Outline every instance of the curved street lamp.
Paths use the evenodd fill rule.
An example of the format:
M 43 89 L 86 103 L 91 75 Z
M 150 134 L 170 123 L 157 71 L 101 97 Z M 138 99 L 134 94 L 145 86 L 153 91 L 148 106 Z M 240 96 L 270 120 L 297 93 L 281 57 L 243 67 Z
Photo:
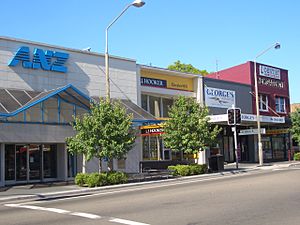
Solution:
M 256 109 L 257 122 L 258 140 L 258 147 L 259 165 L 262 166 L 263 164 L 263 153 L 261 137 L 261 129 L 260 120 L 259 101 L 258 89 L 257 74 L 257 68 L 256 70 L 257 65 L 256 64 L 257 58 L 264 54 L 271 49 L 280 49 L 280 43 L 277 42 L 273 44 L 268 48 L 261 52 L 255 57 L 254 62 L 254 72 L 255 90 Z
M 145 6 L 145 2 L 141 0 L 136 0 L 131 3 L 132 4 L 127 5 L 121 13 L 107 26 L 106 31 L 106 40 L 105 57 L 105 62 L 106 80 L 106 97 L 107 101 L 110 101 L 110 88 L 109 71 L 109 62 L 108 45 L 108 31 L 111 26 L 124 14 L 129 7 L 133 6 L 138 8 L 143 6 L 144 4 Z

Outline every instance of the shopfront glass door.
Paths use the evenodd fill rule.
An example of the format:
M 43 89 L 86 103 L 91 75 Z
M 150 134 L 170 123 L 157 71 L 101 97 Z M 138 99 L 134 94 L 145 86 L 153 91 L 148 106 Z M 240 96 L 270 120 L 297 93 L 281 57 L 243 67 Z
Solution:
M 29 153 L 29 180 L 37 180 L 41 179 L 41 152 L 40 145 L 38 145 L 31 144 L 28 149 Z
M 26 181 L 27 179 L 27 174 L 28 172 L 27 167 L 28 169 L 27 162 L 27 146 L 23 145 L 16 145 L 16 180 L 19 181 Z

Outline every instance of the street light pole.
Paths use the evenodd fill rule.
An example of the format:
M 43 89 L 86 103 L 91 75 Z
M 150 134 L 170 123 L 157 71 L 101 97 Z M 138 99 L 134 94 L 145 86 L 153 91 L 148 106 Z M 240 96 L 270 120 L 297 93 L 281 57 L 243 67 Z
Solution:
M 263 153 L 261 137 L 261 129 L 260 120 L 259 101 L 258 87 L 257 74 L 257 58 L 259 57 L 268 51 L 273 48 L 278 49 L 280 48 L 280 43 L 276 42 L 276 43 L 271 45 L 271 46 L 260 53 L 255 57 L 254 64 L 254 75 L 255 93 L 256 109 L 257 123 L 258 141 L 258 147 L 259 165 L 262 166 L 263 164 Z
M 124 14 L 129 7 L 133 6 L 138 7 L 142 7 L 145 3 L 145 2 L 140 0 L 136 0 L 131 3 L 132 4 L 127 5 L 121 13 L 107 26 L 106 31 L 106 38 L 105 55 L 105 65 L 106 83 L 106 98 L 109 103 L 110 99 L 110 86 L 109 69 L 109 62 L 108 45 L 108 31 L 111 26 Z

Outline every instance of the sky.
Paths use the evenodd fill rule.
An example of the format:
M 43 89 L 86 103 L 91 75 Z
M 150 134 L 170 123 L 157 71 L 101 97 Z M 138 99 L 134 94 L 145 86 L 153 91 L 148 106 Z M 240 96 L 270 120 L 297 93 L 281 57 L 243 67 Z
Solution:
M 257 62 L 289 70 L 289 79 L 291 103 L 300 103 L 300 33 L 300 1 L 294 0 L 225 0 L 145 0 L 146 4 L 142 8 L 130 7 L 109 30 L 109 54 L 137 60 L 137 63 L 164 68 L 178 60 L 184 63 L 190 64 L 202 70 L 213 72 L 254 60 L 258 54 L 276 42 L 280 42 L 281 50 L 270 50 L 258 58 Z M 0 35 L 78 49 L 90 47 L 93 52 L 105 53 L 105 30 L 108 25 L 126 6 L 132 2 L 131 0 L 53 0 L 49 1 L 33 0 L 0 0 Z

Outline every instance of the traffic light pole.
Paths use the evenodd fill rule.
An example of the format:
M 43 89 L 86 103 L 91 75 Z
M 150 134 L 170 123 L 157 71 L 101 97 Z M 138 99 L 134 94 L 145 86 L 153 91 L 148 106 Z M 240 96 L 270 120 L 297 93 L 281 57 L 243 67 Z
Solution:
M 238 158 L 237 143 L 237 135 L 236 122 L 237 124 L 236 117 L 237 117 L 236 114 L 235 106 L 233 105 L 232 107 L 234 110 L 233 109 L 234 113 L 234 127 L 232 127 L 232 131 L 234 132 L 234 142 L 235 150 L 236 164 L 236 168 L 237 170 L 239 166 L 238 163 L 239 165 Z
M 237 131 L 236 126 L 235 124 L 233 128 L 234 132 L 234 138 L 235 150 L 236 164 L 236 169 L 240 168 L 239 167 L 238 151 L 237 144 L 238 146 L 237 139 Z

